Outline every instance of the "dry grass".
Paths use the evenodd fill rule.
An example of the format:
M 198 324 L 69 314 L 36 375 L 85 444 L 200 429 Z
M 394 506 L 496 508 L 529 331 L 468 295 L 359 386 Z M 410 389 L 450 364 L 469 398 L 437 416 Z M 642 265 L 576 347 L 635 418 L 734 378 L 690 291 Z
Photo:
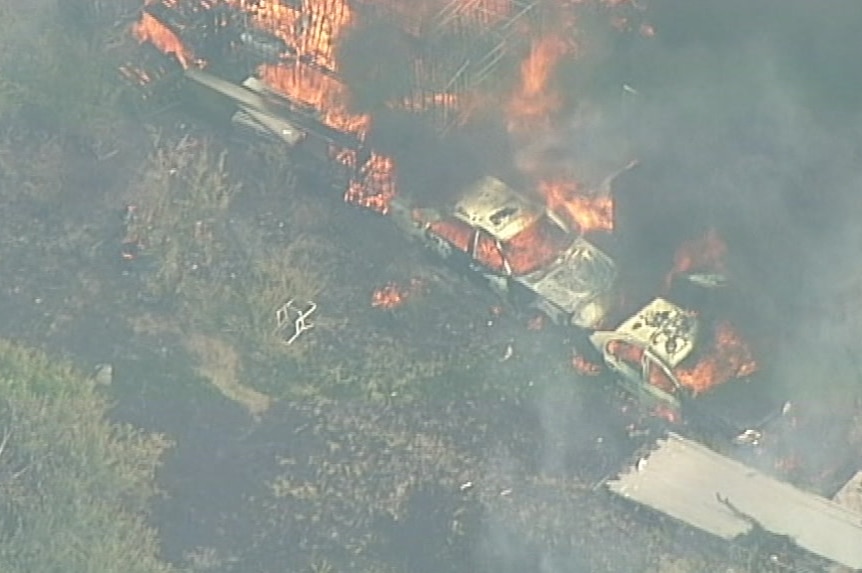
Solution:
M 56 136 L 38 135 L 19 129 L 7 128 L 0 136 L 0 182 L 3 188 L 2 194 L 5 201 L 23 199 L 35 201 L 45 204 L 54 203 L 60 198 L 63 191 L 64 153 L 60 139 Z
M 240 380 L 242 361 L 240 354 L 230 342 L 224 339 L 199 332 L 184 333 L 176 319 L 152 314 L 140 314 L 130 320 L 133 330 L 138 334 L 159 338 L 170 337 L 178 339 L 195 362 L 197 374 L 210 381 L 217 390 L 227 398 L 243 406 L 256 420 L 268 410 L 272 402 L 270 397 L 244 384 Z
M 147 293 L 167 305 L 178 328 L 192 339 L 189 350 L 203 366 L 201 372 L 229 397 L 247 404 L 251 411 L 260 410 L 259 396 L 246 392 L 236 380 L 246 377 L 259 390 L 276 397 L 352 395 L 378 399 L 419 394 L 448 370 L 452 356 L 419 347 L 369 323 L 367 293 L 357 288 L 354 274 L 361 266 L 350 260 L 352 250 L 336 243 L 320 226 L 330 219 L 323 202 L 282 188 L 249 193 L 242 198 L 253 215 L 235 215 L 231 203 L 242 187 L 230 177 L 225 155 L 208 142 L 186 138 L 170 141 L 155 133 L 154 150 L 133 189 L 139 209 L 128 235 L 144 244 L 143 257 L 153 262 L 145 277 Z M 311 300 L 321 305 L 310 319 L 314 326 L 290 345 L 284 343 L 294 330 L 276 331 L 276 310 L 292 298 L 301 309 Z M 277 164 L 272 173 L 261 172 L 261 180 L 293 184 Z M 204 348 L 220 344 L 226 346 L 221 363 Z M 247 182 L 252 189 L 257 181 Z
M 197 333 L 193 333 L 184 339 L 185 345 L 188 350 L 196 359 L 198 363 L 197 370 L 200 375 L 206 378 L 226 397 L 244 406 L 254 418 L 258 418 L 269 409 L 271 402 L 270 397 L 240 382 L 239 375 L 241 368 L 241 360 L 239 354 L 230 344 L 223 340 Z

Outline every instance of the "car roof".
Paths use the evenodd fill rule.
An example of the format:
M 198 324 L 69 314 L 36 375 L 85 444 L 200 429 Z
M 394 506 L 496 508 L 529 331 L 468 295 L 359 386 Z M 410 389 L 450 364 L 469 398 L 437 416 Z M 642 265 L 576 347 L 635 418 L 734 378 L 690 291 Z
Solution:
M 505 242 L 518 234 L 539 218 L 545 212 L 543 207 L 521 195 L 502 181 L 490 176 L 485 176 L 467 187 L 455 206 L 454 215 L 459 219 L 474 227 L 482 229 L 498 240 Z
M 693 351 L 697 337 L 698 323 L 696 315 L 662 298 L 656 298 L 619 326 L 615 332 L 637 342 L 672 369 L 683 361 Z

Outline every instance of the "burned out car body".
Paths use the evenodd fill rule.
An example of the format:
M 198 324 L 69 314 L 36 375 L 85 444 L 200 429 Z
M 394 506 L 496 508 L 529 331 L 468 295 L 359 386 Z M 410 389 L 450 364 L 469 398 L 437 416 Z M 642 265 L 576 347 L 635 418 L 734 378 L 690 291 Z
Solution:
M 441 258 L 483 279 L 494 291 L 518 308 L 539 310 L 556 324 L 591 329 L 598 327 L 607 314 L 617 274 L 614 263 L 605 253 L 565 225 L 559 217 L 542 205 L 523 196 L 499 179 L 487 175 L 465 188 L 451 208 L 445 211 L 433 209 L 413 209 L 397 200 L 392 206 L 392 214 L 401 226 Z
M 656 298 L 612 331 L 599 331 L 592 334 L 590 339 L 621 388 L 633 397 L 639 406 L 673 422 L 682 422 L 738 443 L 758 444 L 766 427 L 787 412 L 789 406 L 762 377 L 749 351 L 728 322 L 706 320 L 696 312 L 685 309 L 663 298 Z

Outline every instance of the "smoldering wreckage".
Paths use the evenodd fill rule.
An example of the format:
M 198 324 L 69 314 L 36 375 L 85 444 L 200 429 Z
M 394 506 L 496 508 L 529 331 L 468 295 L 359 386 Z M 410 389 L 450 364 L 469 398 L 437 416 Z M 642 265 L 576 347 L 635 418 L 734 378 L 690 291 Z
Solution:
M 562 105 L 549 80 L 556 64 L 577 54 L 571 3 L 564 0 L 427 0 L 420 2 L 385 0 L 166 0 L 146 2 L 130 29 L 140 42 L 138 56 L 120 71 L 138 87 L 142 105 L 156 109 L 180 90 L 205 90 L 229 103 L 234 137 L 268 140 L 306 161 L 320 164 L 348 202 L 385 215 L 409 237 L 458 269 L 483 281 L 515 309 L 539 315 L 585 342 L 572 363 L 584 371 L 595 372 L 600 361 L 637 404 L 673 422 L 685 419 L 715 430 L 738 448 L 766 448 L 771 428 L 792 415 L 793 405 L 767 397 L 757 379 L 759 365 L 740 331 L 716 311 L 714 301 L 701 308 L 693 300 L 711 299 L 728 286 L 720 261 L 724 246 L 714 233 L 681 247 L 664 290 L 634 314 L 619 309 L 619 274 L 612 256 L 594 241 L 614 230 L 612 187 L 615 177 L 637 165 L 630 158 L 600 180 L 584 183 L 575 174 L 539 165 L 525 166 L 522 183 L 534 192 L 520 192 L 497 176 L 485 175 L 433 205 L 398 189 L 396 156 L 374 146 L 375 114 L 352 107 L 351 90 L 341 73 L 338 47 L 367 22 L 384 22 L 412 59 L 396 73 L 411 76 L 378 102 L 383 108 L 418 118 L 443 137 L 489 109 L 503 111 L 509 133 L 522 141 L 550 127 L 549 119 Z M 851 569 L 862 569 L 862 473 L 857 473 L 830 499 L 798 489 L 673 431 L 601 484 L 615 494 L 728 540 L 758 528 L 788 538 L 805 550 Z M 653 35 L 637 3 L 598 2 L 622 33 Z M 312 326 L 292 302 L 279 309 L 279 328 L 287 328 L 289 344 Z M 388 307 L 402 303 L 407 295 L 389 284 L 374 296 L 373 306 Z M 500 78 L 504 62 L 519 61 L 520 81 L 514 89 Z

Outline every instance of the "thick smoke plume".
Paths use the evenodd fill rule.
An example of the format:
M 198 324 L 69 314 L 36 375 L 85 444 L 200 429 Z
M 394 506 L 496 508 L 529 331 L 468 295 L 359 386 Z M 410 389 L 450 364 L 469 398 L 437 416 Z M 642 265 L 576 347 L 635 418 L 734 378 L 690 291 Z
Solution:
M 737 0 L 710 3 L 652 0 L 644 13 L 656 35 L 623 35 L 598 27 L 586 31 L 582 60 L 560 80 L 577 96 L 572 114 L 555 129 L 518 146 L 515 154 L 522 167 L 541 162 L 562 166 L 593 182 L 633 158 L 640 166 L 620 177 L 615 186 L 618 259 L 625 280 L 655 295 L 680 243 L 714 228 L 728 245 L 728 270 L 741 307 L 727 312 L 742 317 L 764 355 L 759 356 L 775 389 L 803 406 L 809 430 L 791 435 L 793 453 L 801 461 L 801 479 L 836 471 L 858 456 L 860 380 L 858 342 L 862 336 L 862 268 L 857 262 L 862 241 L 858 220 L 862 210 L 862 110 L 856 92 L 862 78 L 856 50 L 862 14 L 855 2 L 766 1 L 754 4 Z M 547 454 L 569 450 L 595 433 L 589 424 L 559 423 L 583 413 L 569 401 L 560 401 L 555 393 L 536 406 L 549 431 Z M 489 518 L 487 554 L 503 548 L 515 559 L 511 528 Z M 577 558 L 565 563 L 549 558 L 536 566 L 543 571 L 588 571 Z M 574 532 L 589 525 L 573 514 L 567 524 Z M 563 462 L 545 457 L 543 471 L 557 471 Z M 842 445 L 855 438 L 854 445 L 823 448 L 823 439 Z

